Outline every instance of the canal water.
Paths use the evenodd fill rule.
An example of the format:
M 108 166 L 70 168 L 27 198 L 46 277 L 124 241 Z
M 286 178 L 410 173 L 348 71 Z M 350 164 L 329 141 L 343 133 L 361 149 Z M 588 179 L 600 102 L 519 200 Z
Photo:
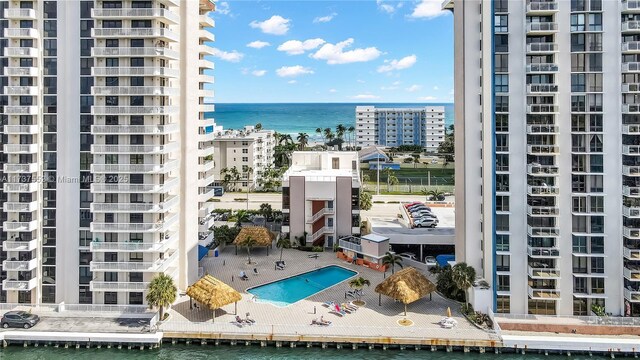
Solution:
M 11 346 L 0 350 L 0 360 L 139 360 L 197 360 L 201 359 L 214 360 L 310 360 L 314 359 L 331 360 L 359 359 L 374 360 L 405 360 L 414 359 L 447 360 L 534 360 L 586 359 L 590 356 L 573 354 L 569 359 L 567 356 L 553 355 L 546 356 L 531 352 L 524 355 L 517 354 L 471 353 L 456 352 L 448 353 L 442 350 L 434 352 L 423 350 L 418 351 L 412 350 L 366 350 L 306 348 L 284 348 L 248 346 L 175 345 L 164 344 L 162 348 L 151 350 L 136 350 L 96 348 L 86 349 L 42 347 L 36 348 L 32 347 L 26 348 L 15 346 Z

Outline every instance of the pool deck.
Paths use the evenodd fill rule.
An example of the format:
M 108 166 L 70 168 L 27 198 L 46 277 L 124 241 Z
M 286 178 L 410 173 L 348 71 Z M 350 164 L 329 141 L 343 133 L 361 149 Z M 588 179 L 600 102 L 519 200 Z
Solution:
M 276 341 L 294 341 L 426 345 L 479 346 L 493 347 L 499 344 L 499 339 L 494 333 L 480 330 L 466 320 L 459 312 L 459 304 L 433 293 L 431 301 L 428 297 L 407 305 L 407 317 L 414 325 L 406 327 L 399 325 L 398 320 L 404 319 L 404 304 L 382 296 L 382 306 L 378 305 L 378 294 L 374 292 L 374 287 L 384 279 L 383 273 L 363 267 L 352 265 L 337 259 L 334 252 L 318 253 L 318 259 L 308 258 L 310 253 L 285 249 L 283 259 L 287 265 L 285 270 L 274 270 L 274 262 L 280 258 L 280 251 L 270 251 L 268 257 L 264 249 L 253 250 L 252 259 L 256 264 L 247 266 L 246 249 L 239 250 L 236 256 L 234 247 L 227 247 L 218 258 L 205 258 L 202 262 L 205 272 L 227 283 L 241 293 L 244 298 L 237 304 L 238 314 L 243 318 L 248 311 L 257 324 L 241 327 L 234 324 L 235 308 L 233 304 L 217 310 L 215 321 L 212 321 L 212 311 L 204 308 L 190 309 L 188 296 L 182 296 L 174 306 L 171 317 L 159 326 L 165 338 L 224 339 Z M 251 294 L 246 293 L 246 289 L 319 268 L 328 265 L 338 265 L 357 272 L 363 277 L 371 281 L 371 287 L 364 287 L 362 300 L 367 304 L 355 312 L 342 317 L 332 314 L 322 304 L 327 301 L 345 302 L 345 292 L 350 290 L 347 280 L 286 307 L 277 307 L 273 305 L 254 301 Z M 458 327 L 451 329 L 441 328 L 437 323 L 445 316 L 448 307 L 458 322 Z M 326 327 L 311 325 L 312 320 L 322 316 L 333 323 Z M 238 277 L 240 271 L 245 271 L 250 278 L 242 282 Z M 253 268 L 257 268 L 260 275 L 253 275 Z

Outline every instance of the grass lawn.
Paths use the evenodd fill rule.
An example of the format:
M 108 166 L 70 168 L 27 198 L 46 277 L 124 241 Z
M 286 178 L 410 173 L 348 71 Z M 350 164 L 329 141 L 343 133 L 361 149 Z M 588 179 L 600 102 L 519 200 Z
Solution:
M 398 178 L 400 184 L 405 184 L 406 181 L 410 182 L 414 185 L 422 185 L 427 186 L 429 175 L 430 172 L 431 185 L 454 185 L 454 170 L 452 165 L 448 165 L 451 167 L 444 168 L 441 166 L 437 168 L 433 167 L 424 168 L 403 167 L 399 170 L 395 170 L 392 174 Z M 363 170 L 363 175 L 368 175 L 370 182 L 375 182 L 377 178 L 377 170 Z M 380 173 L 380 181 L 386 183 L 387 177 L 382 170 Z

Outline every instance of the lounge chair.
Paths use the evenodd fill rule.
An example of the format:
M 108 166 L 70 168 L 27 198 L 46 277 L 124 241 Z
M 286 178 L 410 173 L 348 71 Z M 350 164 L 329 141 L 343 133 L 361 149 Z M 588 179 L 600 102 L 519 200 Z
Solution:
M 356 293 L 357 292 L 349 290 L 351 291 L 348 291 L 344 294 L 346 295 L 345 298 L 348 296 L 349 297 L 355 298 L 356 297 Z
M 243 280 L 248 280 L 249 278 L 244 271 L 241 271 L 240 274 L 240 279 Z
M 253 269 L 254 275 L 259 275 L 259 273 L 257 269 L 258 268 L 255 268 Z
M 335 302 L 333 301 L 328 301 L 322 304 L 322 305 L 329 308 L 335 308 Z
M 342 310 L 338 304 L 335 304 L 335 308 L 329 313 L 336 313 L 341 315 L 342 316 L 346 315 L 348 313 L 343 310 Z
M 313 258 L 317 259 L 319 256 L 318 254 L 310 254 L 309 253 L 308 258 Z
M 247 323 L 252 325 L 255 324 L 256 321 L 255 320 L 250 318 L 250 313 L 246 313 L 246 315 L 244 321 Z
M 329 311 L 330 314 L 334 314 L 340 317 L 344 316 L 345 315 L 347 314 L 344 312 L 339 312 L 335 310 L 333 310 Z
M 355 312 L 355 310 L 351 308 L 348 307 L 347 304 L 343 303 L 340 305 L 340 309 L 348 314 Z
M 347 309 L 351 311 L 357 311 L 358 309 L 359 308 L 351 303 L 347 303 L 349 304 L 342 304 L 342 308 Z
M 313 319 L 311 323 L 311 325 L 328 326 L 331 324 L 331 321 L 323 320 Z

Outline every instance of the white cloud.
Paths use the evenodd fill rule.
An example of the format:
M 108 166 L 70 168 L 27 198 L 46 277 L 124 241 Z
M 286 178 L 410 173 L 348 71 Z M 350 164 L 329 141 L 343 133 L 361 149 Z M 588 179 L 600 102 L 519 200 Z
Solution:
M 410 55 L 398 60 L 395 59 L 390 61 L 385 59 L 385 65 L 379 66 L 377 71 L 381 73 L 383 72 L 387 72 L 395 70 L 399 70 L 406 69 L 412 67 L 416 63 L 417 59 L 416 55 Z
M 221 50 L 216 48 L 212 48 L 212 55 L 225 61 L 234 62 L 239 62 L 244 56 L 244 54 L 237 52 L 239 51 L 234 50 L 230 52 L 224 51 Z
M 385 91 L 396 90 L 398 89 L 398 86 L 381 86 L 380 89 L 381 90 Z
M 369 94 L 360 94 L 350 97 L 353 99 L 377 99 L 381 97 L 375 95 Z
M 265 70 L 254 70 L 253 72 L 252 70 L 252 75 L 257 76 L 255 77 L 260 77 L 265 75 L 268 72 Z
M 307 74 L 312 74 L 315 72 L 309 68 L 304 67 L 300 65 L 295 65 L 297 66 L 284 66 L 276 70 L 277 75 L 281 77 L 294 77 Z
M 259 28 L 263 33 L 275 35 L 283 35 L 287 33 L 289 29 L 291 20 L 283 18 L 284 17 L 277 15 L 271 16 L 271 18 L 261 22 L 256 21 L 252 21 L 249 25 L 253 28 Z
M 415 84 L 405 89 L 408 92 L 414 92 L 419 90 L 423 87 L 420 85 Z
M 323 23 L 330 22 L 336 15 L 337 17 L 337 13 L 333 12 L 332 14 L 325 16 L 320 17 L 316 17 L 313 21 L 315 23 Z
M 385 4 L 383 0 L 377 0 L 376 2 L 379 10 L 388 14 L 392 14 L 396 11 L 396 7 L 390 4 L 386 3 Z M 403 2 L 400 2 L 397 7 L 400 8 L 402 3 Z
M 320 60 L 326 60 L 328 64 L 342 64 L 358 62 L 365 62 L 373 60 L 379 57 L 381 53 L 376 47 L 358 48 L 352 50 L 344 51 L 344 49 L 352 45 L 354 41 L 353 37 L 346 40 L 335 44 L 327 43 L 322 46 L 319 50 L 310 56 L 315 59 Z
M 440 89 L 439 88 L 438 86 L 434 86 L 433 89 L 434 90 L 436 91 Z
M 291 80 L 286 83 L 290 84 L 294 84 L 298 82 L 295 80 Z
M 417 100 L 424 101 L 435 101 L 437 98 L 434 96 L 425 96 L 423 97 L 418 97 Z
M 358 79 L 357 82 L 360 83 L 365 83 L 365 81 L 360 79 Z
M 249 47 L 257 49 L 260 49 L 264 47 L 270 46 L 270 43 L 268 42 L 262 41 L 256 40 L 258 41 L 254 41 L 247 44 L 246 46 Z
M 330 89 L 329 92 L 331 93 L 335 93 L 338 91 L 335 89 Z
M 219 13 L 223 15 L 227 15 L 230 14 L 230 7 L 228 2 L 224 1 L 216 4 L 216 6 L 215 13 Z
M 326 42 L 325 40 L 318 38 L 313 39 L 309 39 L 304 41 L 294 40 L 290 40 L 285 42 L 278 46 L 277 50 L 286 52 L 289 55 L 298 55 L 302 54 L 306 51 L 315 49 Z
M 441 7 L 442 1 L 438 0 L 422 0 L 413 10 L 410 17 L 415 18 L 422 18 L 431 19 L 445 14 L 448 12 L 443 11 Z
M 396 81 L 391 84 L 395 86 L 401 85 L 400 84 L 401 82 L 400 81 Z

